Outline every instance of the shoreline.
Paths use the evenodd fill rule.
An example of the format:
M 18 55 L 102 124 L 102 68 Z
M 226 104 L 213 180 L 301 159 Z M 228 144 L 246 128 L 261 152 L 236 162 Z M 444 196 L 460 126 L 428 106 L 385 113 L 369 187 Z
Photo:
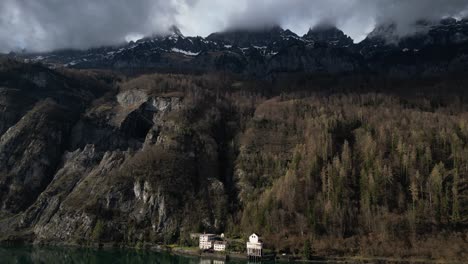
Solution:
M 79 249 L 108 250 L 112 249 L 117 250 L 131 250 L 137 252 L 145 251 L 149 252 L 166 253 L 174 256 L 191 257 L 196 257 L 201 259 L 220 260 L 224 261 L 235 260 L 249 261 L 246 255 L 239 253 L 205 253 L 199 252 L 198 247 L 189 248 L 172 245 L 162 245 L 146 244 L 141 247 L 125 246 L 114 243 L 95 243 L 87 245 L 83 245 L 72 243 L 59 243 L 55 244 L 51 243 L 5 243 L 0 243 L 0 247 L 22 246 L 36 248 L 45 248 L 50 247 Z M 278 255 L 274 260 L 264 260 L 264 262 L 297 263 L 371 263 L 376 261 L 386 263 L 431 263 L 454 264 L 462 264 L 467 262 L 446 260 L 439 260 L 420 258 L 412 258 L 404 259 L 400 258 L 384 257 L 358 256 L 320 256 L 316 255 L 313 260 L 307 260 L 294 255 L 287 258 Z
M 144 244 L 142 247 L 128 246 L 110 242 L 102 243 L 93 243 L 86 245 L 71 243 L 43 243 L 11 242 L 0 241 L 0 247 L 6 247 L 17 246 L 45 248 L 50 247 L 81 249 L 104 250 L 128 250 L 152 252 L 167 253 L 175 256 L 190 257 L 197 257 L 201 259 L 220 260 L 226 261 L 231 260 L 243 260 L 248 261 L 248 256 L 240 253 L 228 253 L 224 254 L 218 253 L 203 253 L 198 250 L 198 247 L 184 247 L 173 245 L 166 245 Z M 454 264 L 462 264 L 467 262 L 452 260 L 441 260 L 422 258 L 409 258 L 405 259 L 401 258 L 367 256 L 323 256 L 317 255 L 311 260 L 307 260 L 293 255 L 286 257 L 278 256 L 273 260 L 265 260 L 265 262 L 272 262 L 312 263 L 371 263 L 375 262 L 392 263 L 431 263 Z

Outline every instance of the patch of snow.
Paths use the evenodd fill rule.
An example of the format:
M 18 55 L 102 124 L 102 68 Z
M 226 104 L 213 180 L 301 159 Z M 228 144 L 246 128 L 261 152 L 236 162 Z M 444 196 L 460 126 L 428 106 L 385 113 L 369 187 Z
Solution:
M 73 66 L 77 64 L 77 62 L 76 61 L 72 61 L 64 65 L 66 67 Z
M 254 46 L 256 45 L 252 46 L 257 49 L 265 49 L 268 47 L 264 46 Z
M 186 38 L 182 35 L 176 34 L 175 33 L 173 34 L 168 37 L 169 40 L 176 41 L 180 38 L 183 39 L 184 39 Z
M 292 38 L 300 41 L 304 41 L 304 39 L 300 37 L 296 36 L 289 36 L 288 39 Z
M 228 48 L 232 48 L 232 45 L 224 45 L 224 47 L 230 49 Z
M 189 56 L 197 56 L 197 55 L 201 53 L 199 52 L 195 52 L 197 53 L 192 52 L 179 49 L 175 48 L 172 48 L 171 51 L 174 52 L 183 54 Z
M 407 48 L 402 49 L 403 52 L 408 52 L 410 50 Z

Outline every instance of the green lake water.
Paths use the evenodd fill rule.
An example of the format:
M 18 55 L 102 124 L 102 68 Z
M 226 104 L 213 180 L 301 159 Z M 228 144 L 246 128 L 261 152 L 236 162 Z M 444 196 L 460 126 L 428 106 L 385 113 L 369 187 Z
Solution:
M 62 264 L 66 263 L 75 264 L 85 264 L 110 263 L 114 264 L 127 263 L 134 264 L 147 263 L 170 264 L 247 264 L 247 261 L 225 261 L 206 259 L 202 259 L 198 257 L 193 257 L 173 255 L 166 253 L 162 253 L 150 251 L 122 250 L 123 249 L 94 249 L 72 248 L 50 247 L 0 247 L 0 264 L 28 264 L 32 263 L 36 264 L 53 264 L 58 263 Z
M 121 264 L 125 263 L 134 264 L 151 263 L 164 264 L 255 264 L 244 260 L 231 260 L 227 261 L 207 259 L 198 257 L 188 256 L 172 255 L 168 253 L 151 251 L 140 251 L 128 249 L 97 249 L 81 248 L 59 247 L 46 247 L 14 246 L 10 247 L 0 246 L 0 264 L 59 264 L 102 264 Z M 413 262 L 402 261 L 398 262 L 375 261 L 359 262 L 353 262 L 344 261 L 340 262 L 326 262 L 327 264 L 350 263 L 403 264 L 408 264 Z M 273 261 L 263 262 L 261 264 L 273 264 Z M 276 264 L 286 264 L 289 262 L 276 262 Z

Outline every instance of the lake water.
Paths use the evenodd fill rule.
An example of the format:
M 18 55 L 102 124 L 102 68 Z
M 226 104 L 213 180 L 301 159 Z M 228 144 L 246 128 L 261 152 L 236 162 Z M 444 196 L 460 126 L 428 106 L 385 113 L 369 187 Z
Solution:
M 119 249 L 92 249 L 80 248 L 58 247 L 38 247 L 16 246 L 14 247 L 0 247 L 0 264 L 93 264 L 121 264 L 126 263 L 133 264 L 151 263 L 164 264 L 254 264 L 244 260 L 234 260 L 226 261 L 206 259 L 195 257 L 172 255 L 168 253 L 163 253 L 151 251 L 143 251 Z M 388 263 L 384 261 L 371 261 L 365 263 Z M 398 263 L 408 264 L 412 262 L 403 261 Z M 275 262 L 262 262 L 262 264 L 271 264 Z M 278 264 L 286 264 L 289 262 L 276 262 Z M 333 262 L 325 262 L 329 264 L 337 263 Z M 397 262 L 390 262 L 393 264 L 397 264 Z M 354 263 L 361 263 L 363 262 L 351 262 Z
M 171 254 L 148 251 L 125 250 L 117 249 L 93 249 L 71 248 L 49 247 L 0 247 L 0 264 L 28 264 L 32 263 L 37 264 L 53 264 L 57 263 L 64 264 L 98 264 L 105 263 L 116 264 L 125 263 L 134 264 L 147 263 L 170 264 L 246 264 L 248 261 L 221 261 L 217 260 L 203 259 L 196 257 L 176 256 Z

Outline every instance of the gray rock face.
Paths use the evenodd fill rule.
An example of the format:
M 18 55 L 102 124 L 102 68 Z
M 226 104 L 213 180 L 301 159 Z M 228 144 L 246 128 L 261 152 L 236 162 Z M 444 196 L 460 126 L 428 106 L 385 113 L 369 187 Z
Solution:
M 18 123 L 11 127 L 4 133 L 0 139 L 0 171 L 2 172 L 0 178 L 0 189 L 4 190 L 1 195 L 1 206 L 2 210 L 13 213 L 17 213 L 30 205 L 49 182 L 51 173 L 53 172 L 63 150 L 67 135 L 73 121 L 68 119 L 66 111 L 55 103 L 51 101 L 44 101 L 39 103 L 21 119 Z
M 83 207 L 89 199 L 98 194 L 103 186 L 89 186 L 89 182 L 104 175 L 122 164 L 123 160 L 127 157 L 126 153 L 115 151 L 117 152 L 96 153 L 93 146 L 88 146 L 84 150 L 68 154 L 70 156 L 54 177 L 54 180 L 42 195 L 36 204 L 27 211 L 23 220 L 23 224 L 32 228 L 37 240 L 52 240 L 73 242 L 79 234 L 90 235 L 94 226 L 96 219 L 95 215 L 86 211 Z M 78 200 L 83 199 L 80 204 L 75 204 Z M 40 208 L 40 212 L 35 211 Z
M 177 97 L 154 97 L 149 99 L 146 103 L 145 110 L 150 111 L 162 113 L 166 113 L 175 110 L 180 110 L 182 106 L 182 103 L 181 98 Z
M 316 42 L 322 42 L 332 46 L 344 47 L 348 46 L 353 45 L 353 40 L 349 36 L 345 35 L 342 31 L 331 25 L 321 25 L 309 30 L 307 34 L 303 37 L 306 39 L 312 40 Z
M 129 90 L 131 91 L 127 91 L 117 94 L 117 99 L 118 103 L 124 107 L 131 107 L 138 106 L 147 101 L 148 100 L 148 96 L 147 95 L 144 91 L 136 90 Z
M 213 213 L 225 202 L 224 185 L 217 179 L 218 145 L 211 132 L 220 122 L 219 109 L 192 101 L 187 105 L 182 95 L 159 95 L 143 89 L 115 91 L 116 96 L 98 97 L 93 101 L 88 97 L 75 98 L 72 107 L 67 107 L 68 101 L 59 101 L 35 97 L 15 111 L 4 112 L 2 125 L 5 130 L 0 139 L 0 239 L 9 241 L 26 240 L 36 243 L 52 243 L 79 244 L 91 241 L 110 241 L 132 245 L 138 241 L 170 241 L 180 230 L 193 224 L 193 219 L 203 219 L 202 223 L 208 228 L 219 228 L 224 221 Z M 38 94 L 50 89 L 54 82 L 47 75 L 37 74 L 45 78 L 27 77 Z M 19 90 L 13 87 L 0 90 L 0 101 L 8 109 Z M 193 211 L 194 204 L 202 201 L 207 204 L 201 211 Z M 73 91 L 77 94 L 87 94 L 87 91 Z M 73 108 L 81 103 L 84 108 Z M 217 200 L 217 204 L 211 204 L 210 200 Z M 50 97 L 59 96 L 52 92 Z

